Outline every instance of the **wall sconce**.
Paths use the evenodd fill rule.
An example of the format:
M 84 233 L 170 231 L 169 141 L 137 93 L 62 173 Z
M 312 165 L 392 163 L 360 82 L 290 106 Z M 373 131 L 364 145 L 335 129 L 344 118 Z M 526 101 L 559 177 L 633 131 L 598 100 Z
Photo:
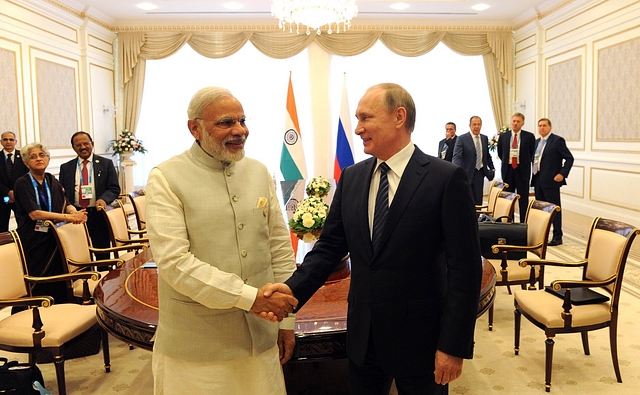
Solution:
M 114 105 L 103 105 L 103 112 L 105 115 L 109 115 L 110 114 L 114 117 L 116 117 L 117 107 Z
M 526 109 L 526 101 L 519 101 L 514 103 L 514 110 L 517 112 L 524 112 Z

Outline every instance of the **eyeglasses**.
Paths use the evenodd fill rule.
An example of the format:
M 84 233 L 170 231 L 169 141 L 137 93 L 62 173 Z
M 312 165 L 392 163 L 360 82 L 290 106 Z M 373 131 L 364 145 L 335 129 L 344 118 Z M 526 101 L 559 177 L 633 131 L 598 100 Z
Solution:
M 38 159 L 38 158 L 42 159 L 47 158 L 50 156 L 43 152 L 41 152 L 37 154 L 32 154 L 28 156 L 28 159 L 31 160 Z
M 214 126 L 215 126 L 221 129 L 228 129 L 232 127 L 237 123 L 239 123 L 241 127 L 246 128 L 246 117 L 242 117 L 237 119 L 231 118 L 223 118 L 217 121 L 198 117 L 194 120 L 200 120 L 214 122 Z

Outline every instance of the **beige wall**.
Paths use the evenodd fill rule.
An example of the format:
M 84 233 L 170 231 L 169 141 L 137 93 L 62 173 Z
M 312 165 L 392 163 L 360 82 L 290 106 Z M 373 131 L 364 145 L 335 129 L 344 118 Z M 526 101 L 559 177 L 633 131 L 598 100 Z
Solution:
M 543 117 L 551 118 L 554 126 L 553 132 L 565 137 L 576 161 L 567 181 L 568 185 L 562 188 L 563 208 L 590 216 L 600 216 L 619 219 L 640 227 L 640 115 L 640 72 L 640 1 L 622 0 L 613 1 L 593 0 L 577 0 L 570 5 L 518 28 L 514 35 L 516 52 L 516 84 L 513 92 L 517 101 L 525 101 L 528 130 L 537 132 L 536 120 Z
M 52 151 L 52 161 L 48 170 L 57 175 L 59 165 L 76 155 L 70 147 L 69 137 L 76 131 L 83 130 L 91 134 L 96 144 L 96 153 L 105 152 L 107 141 L 114 138 L 116 127 L 116 117 L 103 111 L 104 105 L 115 104 L 114 81 L 114 34 L 109 30 L 69 11 L 50 6 L 45 1 L 35 6 L 21 1 L 0 0 L 0 117 L 0 130 L 13 130 L 19 138 L 19 146 L 32 141 L 43 141 Z

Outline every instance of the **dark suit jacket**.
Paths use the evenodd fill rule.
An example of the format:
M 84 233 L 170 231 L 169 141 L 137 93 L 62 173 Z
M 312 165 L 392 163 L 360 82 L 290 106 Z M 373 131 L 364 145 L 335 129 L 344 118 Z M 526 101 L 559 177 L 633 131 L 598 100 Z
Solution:
M 343 169 L 322 234 L 299 268 L 286 283 L 291 287 L 301 307 L 324 282 L 337 264 L 349 252 L 351 261 L 351 285 L 348 297 L 347 352 L 351 361 L 362 367 L 366 353 L 370 333 L 379 359 L 392 374 L 421 375 L 433 373 L 435 349 L 464 358 L 472 358 L 474 330 L 481 279 L 481 263 L 474 204 L 466 177 L 462 169 L 449 163 L 424 154 L 417 147 L 403 174 L 389 211 L 378 252 L 372 250 L 368 214 L 369 187 L 376 162 L 374 157 Z
M 443 139 L 439 142 L 438 147 L 437 156 L 442 159 L 447 161 L 452 162 L 454 148 L 457 137 L 455 134 L 451 139 Z M 443 150 L 445 145 L 447 146 L 447 150 L 444 158 L 442 158 L 441 154 Z
M 511 166 L 510 154 L 511 146 L 511 137 L 513 132 L 510 130 L 500 134 L 497 147 L 498 155 L 502 163 L 501 168 L 501 172 L 503 180 L 507 180 L 507 171 L 513 171 L 523 180 L 525 180 L 528 186 L 531 175 L 531 166 L 532 164 L 536 146 L 535 136 L 530 132 L 523 130 L 518 133 L 520 140 L 519 144 L 520 148 L 519 153 L 519 165 L 515 170 Z
M 93 154 L 93 178 L 95 189 L 95 193 L 96 199 L 102 199 L 108 204 L 114 201 L 120 195 L 120 188 L 117 175 L 113 163 L 110 159 Z M 59 179 L 65 191 L 65 196 L 70 204 L 74 204 L 75 200 L 75 191 L 77 164 L 77 157 L 60 166 Z
M 0 197 L 8 196 L 8 192 L 13 189 L 16 180 L 27 173 L 28 169 L 24 163 L 19 150 L 14 150 L 14 154 L 12 158 L 13 162 L 13 166 L 11 176 L 7 176 L 6 163 L 6 157 L 4 151 L 0 151 Z
M 532 184 L 534 187 L 549 188 L 559 188 L 563 185 L 566 185 L 566 181 L 574 161 L 573 156 L 567 147 L 566 142 L 564 138 L 555 134 L 550 133 L 541 157 L 540 164 L 540 170 L 532 179 Z M 557 182 L 552 179 L 558 174 L 562 174 L 564 178 L 562 182 Z M 536 139 L 536 146 L 541 143 L 541 138 Z
M 456 165 L 462 167 L 465 171 L 469 180 L 473 180 L 473 175 L 475 170 L 476 156 L 475 144 L 471 132 L 467 132 L 459 137 L 456 142 L 452 162 Z M 485 176 L 489 181 L 493 180 L 495 173 L 495 168 L 488 149 L 488 140 L 487 136 L 480 134 L 483 153 L 483 172 Z

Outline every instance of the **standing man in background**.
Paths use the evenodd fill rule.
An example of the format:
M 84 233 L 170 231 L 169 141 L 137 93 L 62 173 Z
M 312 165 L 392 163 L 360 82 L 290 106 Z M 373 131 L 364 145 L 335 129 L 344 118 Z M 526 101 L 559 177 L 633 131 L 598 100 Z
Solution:
M 452 122 L 448 122 L 445 126 L 445 138 L 439 142 L 438 147 L 438 154 L 440 158 L 447 161 L 452 162 L 453 154 L 455 143 L 457 139 L 456 132 L 456 125 Z
M 519 218 L 521 223 L 525 222 L 526 213 L 529 201 L 529 193 L 531 174 L 531 167 L 533 160 L 535 149 L 535 136 L 526 130 L 522 130 L 525 120 L 524 115 L 518 112 L 513 115 L 511 121 L 511 130 L 508 130 L 500 135 L 497 146 L 498 156 L 501 161 L 501 171 L 503 181 L 509 185 L 505 190 L 511 192 L 517 191 L 520 196 L 519 203 Z
M 461 167 L 466 171 L 475 205 L 482 205 L 483 201 L 483 190 L 485 177 L 490 181 L 494 179 L 495 173 L 494 165 L 488 150 L 488 140 L 487 136 L 480 134 L 482 126 L 482 119 L 478 116 L 472 116 L 470 119 L 470 132 L 460 135 L 456 142 L 452 162 L 456 165 Z
M 293 316 L 278 323 L 263 321 L 251 312 L 272 311 L 282 320 L 298 302 L 289 295 L 279 294 L 264 298 L 264 284 L 286 280 L 296 268 L 289 233 L 282 214 L 271 175 L 263 164 L 244 155 L 244 147 L 249 134 L 243 106 L 227 89 L 208 86 L 195 93 L 189 104 L 187 126 L 195 140 L 190 149 L 160 164 L 151 171 L 148 179 L 146 212 L 148 234 L 158 268 L 159 319 L 153 351 L 154 394 L 159 395 L 207 395 L 211 394 L 240 395 L 284 395 L 286 391 L 281 365 L 291 357 L 295 343 Z
M 90 235 L 93 247 L 100 248 L 110 248 L 110 238 L 107 224 L 102 213 L 98 212 L 98 208 L 103 208 L 119 197 L 120 187 L 114 165 L 110 159 L 93 154 L 93 142 L 91 137 L 87 132 L 80 131 L 73 134 L 71 141 L 72 147 L 78 156 L 60 166 L 59 179 L 65 191 L 67 201 L 73 204 L 77 210 L 86 210 L 88 217 L 86 224 Z M 109 259 L 109 253 L 96 254 L 97 259 Z
M 573 156 L 567 146 L 564 138 L 555 134 L 551 133 L 552 127 L 551 122 L 548 118 L 543 118 L 538 121 L 538 132 L 541 138 L 537 138 L 533 164 L 533 171 L 532 184 L 535 190 L 535 199 L 545 201 L 561 206 L 560 186 L 566 185 L 566 181 L 574 161 Z M 555 215 L 553 222 L 553 233 L 552 240 L 547 244 L 550 246 L 555 246 L 563 244 L 562 219 L 562 210 Z
M 3 148 L 0 160 L 0 195 L 2 199 L 0 202 L 0 232 L 7 232 L 9 229 L 9 224 L 11 213 L 14 208 L 15 197 L 13 189 L 15 181 L 22 176 L 28 173 L 28 169 L 25 165 L 19 150 L 14 149 L 17 142 L 15 133 L 6 130 L 1 136 L 1 141 Z

